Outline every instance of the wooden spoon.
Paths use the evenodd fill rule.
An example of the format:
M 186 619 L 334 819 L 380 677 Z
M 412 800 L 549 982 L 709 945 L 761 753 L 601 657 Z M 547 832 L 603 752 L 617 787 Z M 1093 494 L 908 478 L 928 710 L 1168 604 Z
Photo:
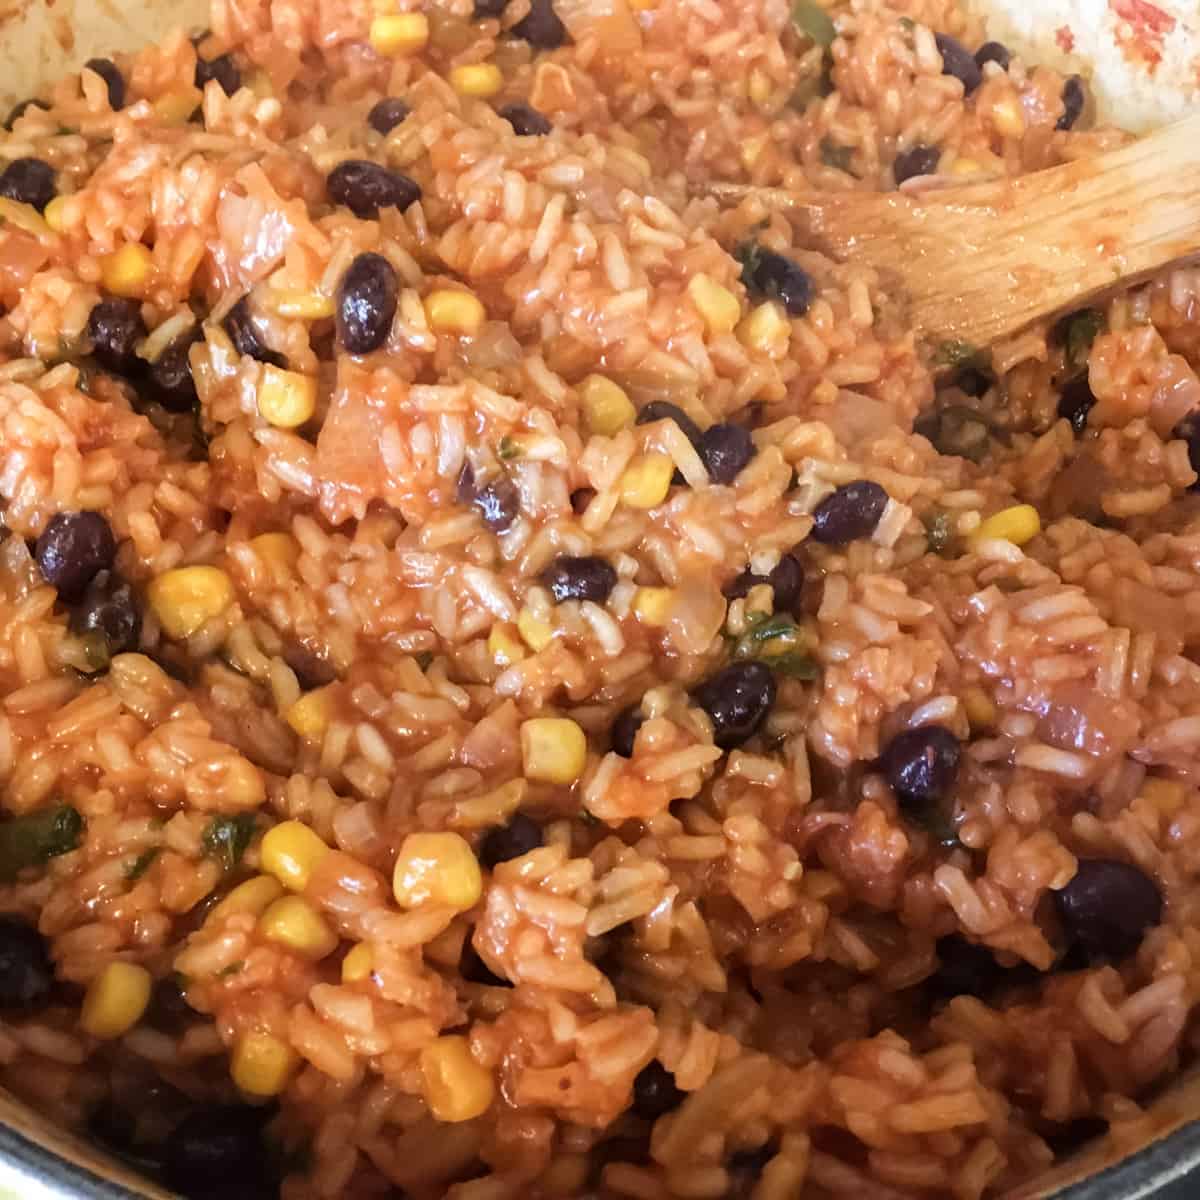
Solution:
M 769 207 L 787 210 L 805 242 L 841 261 L 864 263 L 880 270 L 885 283 L 908 294 L 911 322 L 931 341 L 987 346 L 1047 316 L 1085 304 L 1113 287 L 1138 281 L 1172 263 L 1200 253 L 1200 118 L 1197 114 L 1114 151 L 1018 178 L 917 193 L 808 193 L 730 184 L 709 185 L 708 193 L 730 202 L 752 197 Z

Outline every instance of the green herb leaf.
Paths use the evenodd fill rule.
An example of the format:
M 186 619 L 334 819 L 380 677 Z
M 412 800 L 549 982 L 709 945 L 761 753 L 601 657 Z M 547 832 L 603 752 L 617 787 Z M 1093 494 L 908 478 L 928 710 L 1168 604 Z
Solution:
M 905 16 L 899 17 L 899 24 L 904 31 L 910 33 L 915 31 L 916 27 L 916 23 L 912 18 Z
M 245 960 L 239 960 L 229 964 L 217 972 L 216 978 L 225 978 L 236 974 L 243 970 L 245 966 Z
M 1095 338 L 1106 329 L 1106 320 L 1103 313 L 1096 309 L 1084 309 L 1068 318 L 1065 330 L 1065 342 L 1067 363 L 1077 372 L 1086 366 Z
M 794 651 L 787 654 L 762 660 L 777 674 L 807 682 L 815 681 L 820 675 L 820 667 L 811 657 L 798 651 Z
M 83 818 L 74 807 L 62 805 L 21 816 L 0 824 L 0 881 L 10 882 L 25 868 L 44 865 L 49 859 L 69 852 L 77 848 L 81 841 L 84 828 Z
M 786 636 L 793 634 L 798 630 L 794 621 L 786 615 L 776 615 L 762 621 L 753 627 L 746 636 L 751 643 L 759 645 Z
M 978 412 L 964 405 L 949 405 L 931 415 L 931 419 L 922 422 L 919 432 L 930 440 L 940 454 L 960 456 L 976 463 L 980 462 L 986 455 L 992 436 L 992 428 L 987 418 Z
M 813 0 L 795 0 L 792 9 L 792 20 L 797 29 L 819 45 L 829 47 L 837 37 L 837 31 L 834 22 L 826 11 Z
M 935 352 L 933 361 L 936 366 L 961 369 L 971 367 L 985 370 L 989 362 L 988 355 L 970 343 L 963 340 L 952 339 L 942 342 Z
M 760 247 L 756 241 L 751 239 L 742 242 L 733 250 L 733 256 L 742 266 L 740 281 L 749 289 L 757 287 L 756 278 L 760 263 L 762 252 Z
M 508 461 L 519 457 L 522 452 L 522 448 L 519 440 L 514 437 L 507 435 L 500 440 L 497 452 L 499 458 L 503 461 Z
M 923 519 L 927 532 L 929 551 L 945 558 L 951 549 L 955 538 L 954 523 L 951 514 L 944 510 L 935 509 L 924 515 Z
M 823 164 L 851 175 L 851 166 L 853 159 L 853 148 L 839 145 L 827 137 L 820 142 L 820 156 Z
M 957 847 L 961 845 L 952 813 L 939 803 L 926 806 L 913 806 L 904 808 L 904 814 L 910 824 L 924 831 L 940 845 L 948 849 Z
M 143 851 L 126 866 L 124 874 L 127 881 L 135 881 L 143 876 L 160 852 L 160 847 L 152 847 Z
M 218 816 L 213 818 L 204 831 L 202 839 L 206 852 L 218 860 L 227 871 L 231 870 L 238 864 L 252 840 L 256 825 L 255 816 L 250 813 L 242 813 L 232 816 Z

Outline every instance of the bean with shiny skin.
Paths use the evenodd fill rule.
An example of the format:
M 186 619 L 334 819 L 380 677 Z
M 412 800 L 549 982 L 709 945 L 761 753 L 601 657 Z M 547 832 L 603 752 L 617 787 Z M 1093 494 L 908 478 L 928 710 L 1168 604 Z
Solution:
M 558 556 L 542 573 L 539 580 L 551 593 L 555 601 L 559 603 L 569 600 L 590 601 L 600 604 L 605 603 L 617 582 L 616 571 L 606 559 L 596 556 Z
M 1102 859 L 1079 859 L 1076 875 L 1054 895 L 1057 911 L 1067 937 L 1091 959 L 1123 960 L 1136 952 L 1148 930 L 1162 922 L 1163 895 L 1153 879 L 1138 867 L 1118 860 Z
M 610 734 L 611 750 L 626 759 L 633 757 L 636 735 L 646 719 L 636 704 L 622 711 L 615 719 Z
M 1089 413 L 1096 403 L 1096 398 L 1091 388 L 1088 374 L 1084 373 L 1071 380 L 1063 387 L 1057 407 L 1058 416 L 1069 421 L 1074 431 L 1078 434 L 1084 431 L 1087 425 Z
M 900 154 L 895 161 L 893 167 L 895 182 L 899 185 L 913 178 L 936 174 L 942 153 L 938 147 L 922 144 L 917 144 Z
M 94 357 L 106 370 L 125 375 L 131 373 L 141 365 L 135 353 L 135 346 L 147 336 L 147 329 L 141 315 L 140 305 L 136 301 L 117 297 L 105 297 L 96 303 L 90 312 L 86 328 L 86 335 L 91 344 Z
M 963 84 L 965 96 L 970 96 L 982 83 L 982 70 L 973 55 L 956 39 L 949 35 L 938 32 L 934 37 L 943 61 L 943 74 L 956 78 Z
M 169 411 L 179 413 L 193 411 L 199 403 L 190 364 L 190 348 L 203 337 L 198 327 L 193 326 L 191 330 L 171 343 L 148 368 L 148 379 L 154 393 L 154 398 Z
M 30 98 L 17 103 L 10 112 L 4 123 L 4 129 L 11 132 L 16 121 L 31 107 L 35 107 L 44 111 L 48 111 L 48 106 L 43 102 L 34 98 Z
M 743 270 L 743 281 L 753 293 L 780 301 L 790 316 L 797 317 L 807 314 L 815 294 L 815 286 L 811 276 L 791 258 L 772 250 L 756 247 L 751 258 L 751 266 Z
M 239 354 L 276 367 L 286 367 L 286 360 L 282 355 L 266 346 L 255 324 L 247 297 L 242 297 L 229 312 L 224 321 L 224 327 Z
M 411 113 L 411 108 L 405 101 L 397 97 L 385 97 L 377 102 L 368 113 L 367 122 L 374 131 L 385 136 L 404 121 Z
M 674 1076 L 656 1058 L 644 1067 L 635 1078 L 633 1090 L 633 1108 L 636 1114 L 648 1120 L 655 1120 L 677 1108 L 686 1096 L 676 1084 Z
M 518 102 L 503 106 L 497 113 L 511 125 L 516 135 L 522 137 L 548 135 L 553 127 L 549 119 L 528 104 Z
M 195 87 L 203 90 L 209 81 L 215 80 L 227 96 L 233 96 L 242 86 L 241 72 L 231 53 L 224 53 L 210 60 L 198 59 L 194 76 Z
M 69 628 L 78 635 L 101 634 L 110 655 L 133 651 L 138 647 L 142 625 L 142 618 L 137 597 L 131 585 L 112 571 L 103 569 L 88 583 L 81 596 L 72 606 L 69 618 Z
M 974 57 L 977 64 L 981 69 L 988 63 L 993 62 L 998 64 L 1002 70 L 1007 71 L 1011 63 L 1011 53 L 1007 47 L 998 41 L 989 41 L 979 48 Z
M 961 754 L 961 744 L 951 731 L 941 726 L 929 725 L 903 731 L 890 741 L 880 757 L 880 766 L 902 807 L 923 807 L 939 803 L 948 797 L 956 782 Z
M 698 425 L 680 407 L 665 401 L 652 401 L 639 411 L 635 421 L 637 425 L 651 424 L 663 420 L 672 420 L 692 445 L 698 450 L 702 435 Z
M 723 595 L 728 599 L 745 598 L 753 587 L 764 584 L 771 585 L 774 599 L 774 611 L 779 612 L 789 612 L 795 609 L 800 600 L 804 582 L 804 571 L 800 560 L 793 554 L 783 554 L 774 569 L 767 575 L 757 575 L 748 568 L 736 576 L 723 587 Z
M 720 423 L 709 427 L 701 436 L 698 451 L 712 481 L 719 484 L 731 484 L 758 452 L 751 435 L 743 426 L 731 423 Z
M 353 260 L 339 284 L 336 301 L 337 334 L 340 345 L 351 354 L 365 354 L 378 349 L 385 344 L 390 334 L 398 303 L 399 281 L 395 270 L 387 259 L 375 252 L 361 254 Z
M 712 723 L 714 743 L 722 749 L 732 749 L 744 744 L 759 730 L 774 704 L 777 692 L 774 677 L 769 667 L 760 662 L 739 662 L 726 667 L 696 688 L 692 694 L 693 701 L 707 713 Z
M 1064 110 L 1057 122 L 1055 128 L 1061 131 L 1069 131 L 1075 126 L 1083 112 L 1086 102 L 1086 93 L 1081 77 L 1076 75 L 1068 78 L 1064 84 L 1062 96 Z
M 52 518 L 36 541 L 35 557 L 43 576 L 59 593 L 64 600 L 72 600 L 82 595 L 87 586 L 100 571 L 111 569 L 116 553 L 116 542 L 108 522 L 100 512 L 86 511 L 60 512 Z
M 552 0 L 531 0 L 530 12 L 512 27 L 511 33 L 516 37 L 524 40 L 534 47 L 540 49 L 555 49 L 563 45 L 567 38 L 567 29 L 554 10 Z
M 0 196 L 30 205 L 41 213 L 57 194 L 56 173 L 49 164 L 40 159 L 32 157 L 21 157 L 11 161 L 0 174 Z
M 376 219 L 382 209 L 394 207 L 402 213 L 421 197 L 421 187 L 407 176 L 368 160 L 348 159 L 334 167 L 327 177 L 327 192 L 331 203 L 344 206 L 361 219 Z
M 876 530 L 888 503 L 888 494 L 879 484 L 864 479 L 842 485 L 819 503 L 813 513 L 814 526 L 812 536 L 819 543 L 830 545 L 842 545 L 858 539 L 870 537 Z

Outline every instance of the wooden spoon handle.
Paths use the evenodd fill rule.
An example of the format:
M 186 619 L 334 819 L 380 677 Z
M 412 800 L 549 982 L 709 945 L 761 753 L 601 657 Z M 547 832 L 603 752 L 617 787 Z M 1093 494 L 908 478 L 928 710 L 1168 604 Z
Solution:
M 910 296 L 912 322 L 931 338 L 986 345 L 1018 331 L 1039 318 L 1083 304 L 1119 284 L 1134 282 L 1174 262 L 1200 253 L 1200 118 L 1198 114 L 1109 153 L 1017 178 L 922 193 L 791 193 L 778 189 L 745 189 L 768 206 L 788 209 L 806 239 L 840 259 L 873 265 Z M 730 185 L 716 185 L 712 192 L 729 201 L 738 195 Z

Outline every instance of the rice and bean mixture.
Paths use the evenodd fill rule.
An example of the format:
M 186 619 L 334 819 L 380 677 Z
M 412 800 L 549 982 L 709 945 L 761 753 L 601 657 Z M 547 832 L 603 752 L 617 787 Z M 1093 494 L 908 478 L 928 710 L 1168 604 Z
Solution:
M 889 281 L 802 244 L 759 189 L 916 190 L 1027 172 L 1120 145 L 1125 134 L 1089 128 L 1087 85 L 1017 59 L 944 0 L 409 0 L 214 0 L 209 31 L 87 66 L 17 109 L 0 145 L 0 1081 L 23 1099 L 187 1196 L 452 1200 L 998 1196 L 1098 1136 L 1119 1152 L 1146 1135 L 1145 1101 L 1194 1056 L 1200 980 L 1200 508 L 1200 275 L 1183 270 L 993 348 L 920 344 Z M 751 185 L 737 206 L 705 197 L 714 180 Z

